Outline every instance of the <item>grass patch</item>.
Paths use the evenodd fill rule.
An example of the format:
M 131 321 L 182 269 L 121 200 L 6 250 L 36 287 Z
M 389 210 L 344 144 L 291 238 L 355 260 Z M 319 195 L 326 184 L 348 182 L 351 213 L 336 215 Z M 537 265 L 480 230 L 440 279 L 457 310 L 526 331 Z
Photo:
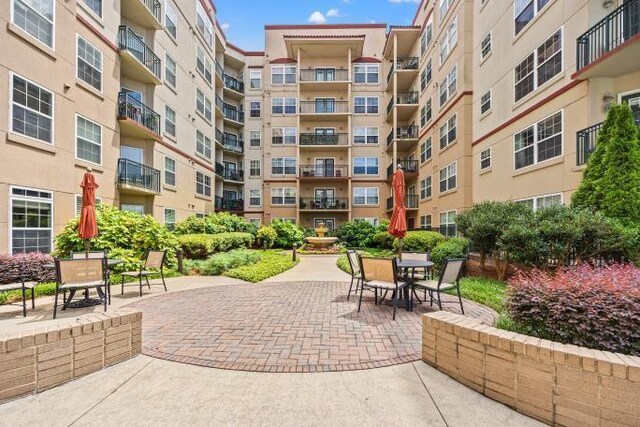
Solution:
M 480 277 L 463 277 L 460 282 L 460 290 L 462 297 L 487 306 L 502 314 L 504 311 L 504 299 L 506 288 L 506 283 L 501 281 Z M 457 295 L 454 289 L 445 292 L 452 295 Z
M 299 260 L 293 261 L 291 256 L 279 250 L 270 250 L 265 252 L 260 251 L 261 257 L 257 263 L 242 266 L 228 270 L 223 275 L 254 283 L 261 281 L 289 270 L 297 264 Z
M 185 260 L 185 269 L 191 273 L 200 275 L 211 276 L 221 275 L 226 271 L 242 266 L 256 263 L 260 261 L 262 255 L 259 251 L 243 249 L 238 249 L 227 252 L 219 253 L 208 257 L 206 260 Z

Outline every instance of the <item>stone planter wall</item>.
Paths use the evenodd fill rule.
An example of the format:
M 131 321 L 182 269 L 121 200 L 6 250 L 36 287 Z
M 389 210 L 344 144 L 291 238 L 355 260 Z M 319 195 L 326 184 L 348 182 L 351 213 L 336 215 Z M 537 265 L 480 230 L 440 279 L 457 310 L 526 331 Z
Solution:
M 106 313 L 87 315 L 74 319 L 65 319 L 41 329 L 0 337 L 0 402 L 20 396 L 39 392 L 130 358 L 141 353 L 142 313 L 129 310 L 120 310 Z
M 495 400 L 503 403 L 525 414 L 550 424 L 573 426 L 640 426 L 640 358 L 557 343 L 490 327 L 467 317 L 441 311 L 423 316 L 423 360 L 448 375 L 471 388 Z

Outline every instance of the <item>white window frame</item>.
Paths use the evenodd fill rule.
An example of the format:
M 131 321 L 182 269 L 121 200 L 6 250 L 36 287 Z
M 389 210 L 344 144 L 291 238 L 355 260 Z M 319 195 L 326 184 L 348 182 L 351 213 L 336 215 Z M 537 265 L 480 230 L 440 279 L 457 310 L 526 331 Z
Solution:
M 432 159 L 433 155 L 433 143 L 432 136 L 430 136 L 424 140 L 420 146 L 420 163 L 423 164 L 427 162 Z
M 254 207 L 261 207 L 262 205 L 262 190 L 260 189 L 249 189 L 249 206 Z M 252 203 L 252 199 L 257 199 L 256 198 L 258 199 L 258 204 Z M 252 196 L 252 193 L 256 194 L 254 193 L 257 192 L 257 197 Z
M 262 145 L 262 130 L 250 130 L 249 133 L 249 148 L 254 148 L 263 146 Z M 255 145 L 251 142 L 254 140 L 253 135 L 256 134 L 258 135 L 257 141 L 258 139 L 258 143 L 259 144 Z
M 439 228 L 446 227 L 446 232 L 443 234 L 441 229 L 440 233 L 448 236 L 449 225 L 455 226 L 455 220 L 457 216 L 457 210 L 449 210 L 447 211 L 443 211 L 439 213 L 439 218 L 440 222 L 439 224 Z M 442 220 L 444 215 L 444 221 Z M 448 237 L 453 237 L 452 235 Z
M 100 0 L 100 9 L 101 10 L 97 11 L 90 6 L 87 2 L 87 0 L 82 0 L 78 3 L 84 5 L 84 8 L 101 20 L 102 20 L 103 8 L 103 2 L 104 1 Z
M 271 187 L 271 206 L 297 206 L 297 191 L 296 187 Z M 286 198 L 293 199 L 293 203 L 286 203 Z M 280 199 L 279 202 L 274 202 L 274 199 Z
M 452 4 L 455 0 L 439 0 L 439 6 L 440 20 L 443 20 Z
M 379 206 L 380 202 L 380 196 L 378 187 L 353 187 L 352 194 L 352 202 L 354 206 Z M 356 200 L 357 198 L 361 198 L 364 197 L 364 203 L 357 203 Z M 364 191 L 364 196 L 356 194 L 360 191 Z M 377 200 L 374 204 L 369 199 L 375 199 Z M 376 195 L 369 195 L 370 192 L 374 193 Z
M 55 146 L 55 97 L 55 93 L 36 83 L 14 72 L 9 72 L 9 90 L 10 104 L 11 106 L 9 120 L 11 128 L 11 133 L 27 138 L 31 140 L 50 145 Z M 27 85 L 31 84 L 39 88 L 40 91 L 48 92 L 51 96 L 51 115 L 49 116 L 38 111 L 34 110 L 26 105 L 18 104 L 14 101 L 13 93 L 14 91 L 14 78 L 16 77 L 25 81 Z M 51 137 L 51 141 L 47 141 L 33 137 L 15 130 L 13 126 L 14 108 L 18 106 L 33 114 L 44 117 L 49 119 L 51 123 L 51 127 L 50 131 Z
M 259 159 L 252 159 L 250 160 L 249 161 L 249 178 L 258 178 L 262 176 L 261 160 Z M 256 169 L 252 165 L 253 162 L 257 162 L 257 168 L 258 172 L 257 174 L 251 173 Z
M 164 181 L 163 179 L 164 184 L 169 186 L 174 187 L 177 185 L 177 161 L 173 158 L 168 156 L 164 156 L 164 166 L 163 170 L 164 174 Z M 173 170 L 169 170 L 167 167 L 167 160 L 173 162 Z M 167 175 L 173 175 L 173 184 L 168 182 L 167 181 Z
M 481 64 L 491 55 L 492 51 L 492 32 L 490 31 L 483 39 L 481 42 L 480 51 L 480 62 Z M 487 48 L 489 49 L 484 49 Z
M 447 119 L 439 129 L 439 143 L 440 150 L 443 150 L 451 145 L 458 140 L 457 125 L 457 113 L 455 113 Z M 444 136 L 447 143 L 443 145 L 443 136 Z M 452 137 L 452 130 L 454 134 Z M 443 130 L 445 131 L 443 135 Z
M 212 160 L 213 156 L 213 147 L 212 140 L 206 134 L 202 132 L 198 129 L 196 129 L 196 139 L 195 137 L 196 145 L 196 153 L 200 156 L 210 161 Z M 207 156 L 207 150 L 210 153 Z
M 429 175 L 420 180 L 420 200 L 430 200 L 433 196 L 433 182 L 432 175 Z
M 354 110 L 353 113 L 357 115 L 379 115 L 380 111 L 380 105 L 378 96 L 353 96 L 353 106 Z M 364 99 L 364 104 L 358 106 L 355 101 L 359 99 Z M 364 107 L 364 112 L 356 112 L 356 107 Z M 370 112 L 370 109 L 373 109 L 375 107 L 376 108 L 376 112 Z M 374 106 L 372 100 L 375 99 L 375 104 Z
M 488 114 L 492 111 L 492 91 L 491 89 L 481 96 L 480 101 L 480 117 L 484 116 Z M 488 103 L 488 106 L 485 110 L 485 107 Z
M 515 202 L 529 204 L 531 201 L 531 206 L 534 211 L 545 207 L 557 205 L 555 204 L 544 206 L 540 206 L 546 199 L 560 197 L 559 205 L 564 204 L 563 195 L 562 193 L 552 193 L 548 194 L 519 199 L 514 200 Z
M 457 176 L 457 160 L 440 169 L 439 174 L 439 194 L 446 193 L 453 191 L 457 188 L 458 181 Z M 449 187 L 451 178 L 455 178 L 455 186 Z M 442 190 L 442 184 L 444 181 L 446 184 L 446 189 Z M 443 176 L 443 171 L 444 173 L 444 179 Z
M 80 216 L 82 208 L 82 194 L 76 194 L 75 197 L 75 215 L 76 217 Z M 100 197 L 95 197 L 95 207 L 99 206 L 102 202 L 102 198 Z
M 446 61 L 456 46 L 458 41 L 458 18 L 456 15 L 451 21 L 444 34 L 442 39 L 440 43 L 440 53 L 439 51 L 440 65 L 442 65 Z
M 164 114 L 165 120 L 164 133 L 172 138 L 176 138 L 177 134 L 177 123 L 176 125 L 177 117 L 177 113 L 172 107 L 165 103 L 165 116 Z M 169 109 L 173 114 L 174 117 L 173 121 L 169 118 L 170 114 L 169 113 Z M 173 133 L 167 130 L 172 126 L 173 127 Z M 171 126 L 168 126 L 167 124 L 168 122 Z
M 250 89 L 255 90 L 261 90 L 262 88 L 262 75 L 263 77 L 262 69 L 251 69 L 249 70 L 250 78 Z M 253 83 L 256 79 L 259 82 L 257 87 L 253 87 Z
M 514 171 L 520 170 L 562 157 L 564 153 L 564 134 L 563 130 L 565 129 L 564 116 L 564 110 L 559 110 L 539 120 L 515 133 L 513 139 L 513 163 Z M 556 156 L 540 161 L 538 159 L 539 152 L 538 151 L 538 145 L 542 142 L 538 139 L 539 133 L 538 127 L 541 123 L 558 114 L 560 114 L 560 132 L 553 134 L 544 140 L 560 135 L 560 153 Z M 517 168 L 516 167 L 516 154 L 529 148 L 532 145 L 525 146 L 519 149 L 516 149 L 516 136 L 526 131 L 531 128 L 533 128 L 533 157 L 534 163 Z
M 165 52 L 165 76 L 164 80 L 167 85 L 171 88 L 176 89 L 177 85 L 177 63 L 169 54 Z M 172 79 L 168 76 L 173 76 Z
M 514 67 L 514 83 L 513 88 L 514 102 L 518 103 L 529 97 L 541 88 L 546 86 L 558 76 L 564 72 L 565 61 L 564 58 L 564 34 L 563 27 L 561 27 L 555 31 L 541 43 L 531 52 L 524 56 Z M 560 55 L 560 62 L 561 66 L 559 71 L 554 75 L 550 77 L 543 83 L 539 85 L 539 68 L 549 61 L 558 54 Z M 560 36 L 560 47 L 559 51 L 550 56 L 544 63 L 540 64 L 538 61 L 539 55 L 538 50 L 558 33 Z M 516 86 L 531 75 L 533 79 L 533 87 L 531 91 L 517 98 L 516 90 Z M 531 56 L 533 56 L 533 67 L 532 71 L 519 80 L 517 80 L 517 68 Z
M 257 119 L 262 117 L 261 113 L 262 109 L 262 102 L 259 100 L 250 100 L 249 103 L 249 118 L 252 119 Z M 254 116 L 253 112 L 256 111 L 259 114 Z M 255 104 L 259 107 L 257 109 L 253 108 Z
M 352 173 L 356 176 L 379 176 L 380 172 L 380 158 L 375 156 L 369 157 L 361 157 L 357 156 L 353 158 Z M 364 167 L 364 173 L 356 173 L 356 167 L 360 168 Z M 369 169 L 374 167 L 376 168 L 376 173 L 369 173 Z M 356 161 L 363 161 L 365 165 L 356 165 Z
M 492 152 L 491 147 L 488 147 L 480 152 L 480 170 L 482 171 L 491 169 L 492 165 Z
M 201 47 L 198 42 L 196 52 L 196 68 L 198 73 L 208 85 L 213 85 L 213 75 L 214 71 L 213 67 L 213 63 L 205 49 Z
M 295 115 L 297 112 L 297 97 L 273 97 L 272 100 L 272 106 L 271 104 L 272 109 L 271 114 L 274 115 Z M 293 111 L 287 112 L 287 108 L 291 109 L 293 106 Z M 281 112 L 276 112 L 276 108 L 281 108 Z
M 271 176 L 295 176 L 297 173 L 297 157 L 288 157 L 271 157 Z M 293 172 L 287 174 L 287 168 L 291 169 L 289 168 L 293 167 Z M 276 165 L 276 163 L 280 162 L 281 166 Z M 281 172 L 274 171 L 280 168 Z M 293 161 L 293 166 L 291 166 L 291 161 Z M 286 163 L 289 162 L 289 165 Z
M 164 224 L 167 229 L 172 230 L 174 229 L 177 221 L 176 220 L 177 216 L 176 215 L 176 209 L 172 208 L 166 208 L 165 206 L 163 214 Z M 167 219 L 167 214 L 172 212 L 173 216 L 173 222 L 168 222 Z
M 32 230 L 49 230 L 51 235 L 49 244 L 52 251 L 54 247 L 55 206 L 54 195 L 52 191 L 26 187 L 10 185 L 9 188 L 9 194 L 8 229 L 8 239 L 9 253 L 14 254 L 13 239 L 13 230 L 23 230 L 27 231 Z M 45 203 L 50 203 L 51 207 L 51 216 L 49 226 L 48 228 L 18 227 L 14 229 L 12 219 L 14 202 L 18 200 Z M 51 198 L 43 198 L 32 196 L 13 195 L 14 189 L 29 191 L 35 191 L 41 193 L 49 194 Z
M 76 78 L 77 78 L 94 89 L 102 93 L 103 87 L 103 54 L 100 50 L 79 34 L 76 34 Z M 79 65 L 81 60 L 87 64 L 90 68 L 98 72 L 100 77 L 99 82 L 99 87 L 96 87 L 92 84 L 81 78 L 79 74 L 80 70 Z M 98 69 L 94 64 L 90 64 L 85 58 L 80 58 L 79 53 L 79 49 L 80 39 L 89 47 L 99 54 L 99 60 L 100 66 Z
M 271 65 L 271 86 L 280 86 L 293 85 L 297 84 L 297 65 L 283 65 L 280 64 L 276 65 Z M 278 75 L 282 77 L 282 83 L 274 83 L 274 77 Z M 287 76 L 291 76 L 294 75 L 293 81 L 287 82 Z
M 207 122 L 211 122 L 213 117 L 212 114 L 212 103 L 211 99 L 207 97 L 205 93 L 198 88 L 196 88 L 196 110 Z M 202 106 L 202 111 L 199 107 L 200 103 Z
M 353 85 L 380 85 L 380 64 L 374 63 L 358 63 L 353 65 Z M 364 74 L 364 82 L 356 82 L 356 74 Z M 375 75 L 376 77 L 375 81 L 370 81 L 370 74 L 371 76 Z M 359 71 L 360 68 L 363 71 Z
M 451 70 L 445 77 L 441 84 L 439 92 L 439 98 L 441 107 L 447 103 L 457 91 L 457 64 L 454 64 Z M 443 94 L 445 96 L 443 99 Z
M 432 227 L 432 215 L 430 214 L 420 215 L 420 228 L 423 229 L 431 229 Z M 428 217 L 428 222 L 427 220 Z
M 213 41 L 214 35 L 213 24 L 210 19 L 200 2 L 196 2 L 196 26 L 199 32 L 209 47 L 213 46 Z M 202 20 L 202 25 L 200 24 L 199 20 Z
M 358 217 L 353 219 L 354 222 L 362 221 L 366 221 L 367 222 L 375 227 L 377 227 L 379 224 L 379 218 L 375 217 Z
M 80 161 L 97 165 L 102 165 L 103 153 L 103 129 L 102 125 L 80 114 L 75 114 L 75 158 Z M 99 145 L 92 141 L 82 138 L 84 142 L 90 144 L 99 146 L 99 153 L 100 160 L 98 163 L 82 158 L 78 156 L 78 141 L 79 137 L 78 130 L 79 119 L 85 120 L 98 127 L 100 131 L 100 140 Z
M 281 146 L 292 145 L 296 145 L 298 141 L 297 127 L 271 127 L 271 145 Z M 274 133 L 277 130 L 281 130 L 283 142 L 281 143 L 273 143 Z M 295 140 L 291 143 L 287 143 L 287 138 L 291 138 L 293 136 Z M 290 134 L 293 133 L 293 135 Z
M 376 126 L 354 126 L 353 129 L 353 143 L 357 145 L 368 146 L 375 145 L 379 144 L 379 128 Z M 360 142 L 356 141 L 356 137 L 364 138 L 364 142 Z M 375 142 L 369 142 L 369 138 L 375 138 Z
M 552 2 L 552 0 L 548 0 L 546 4 L 540 10 L 538 7 L 538 0 L 525 0 L 525 6 L 532 2 L 534 9 L 533 15 L 529 21 L 518 31 L 516 29 L 516 20 L 521 13 L 526 9 L 526 6 L 519 11 L 517 10 L 518 0 L 513 2 L 514 30 L 514 36 L 517 36 L 527 28 L 528 28 L 531 22 L 535 20 L 535 18 L 548 4 Z
M 212 191 L 213 180 L 211 176 L 200 171 L 196 171 L 196 186 L 195 190 L 197 195 L 211 199 Z M 203 192 L 198 192 L 198 186 L 201 185 Z M 208 180 L 208 185 L 207 183 Z
M 170 38 L 174 40 L 178 39 L 177 38 L 178 24 L 178 16 L 176 10 L 169 0 L 165 1 L 165 29 Z M 169 30 L 170 26 L 168 22 L 172 23 L 175 29 L 175 35 Z
M 46 21 L 51 24 L 52 31 L 51 38 L 51 45 L 49 45 L 36 36 L 32 34 L 18 24 L 15 20 L 15 9 L 16 1 L 20 0 L 11 0 L 10 7 L 11 23 L 22 30 L 26 34 L 31 38 L 47 47 L 52 50 L 55 50 L 56 42 L 56 0 L 50 0 L 52 4 L 52 20 L 46 17 L 29 5 L 24 2 L 20 1 L 24 6 L 34 13 L 40 18 Z

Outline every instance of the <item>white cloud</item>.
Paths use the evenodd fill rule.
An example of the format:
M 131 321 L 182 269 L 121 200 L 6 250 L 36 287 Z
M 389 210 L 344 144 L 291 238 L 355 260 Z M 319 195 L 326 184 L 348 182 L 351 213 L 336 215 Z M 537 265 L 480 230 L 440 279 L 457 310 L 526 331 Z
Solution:
M 316 11 L 312 13 L 308 19 L 308 22 L 318 24 L 325 24 L 326 22 L 326 18 L 320 11 Z
M 222 30 L 226 32 L 227 31 L 229 30 L 230 26 L 230 24 L 228 23 L 222 23 L 220 26 Z
M 331 9 L 327 11 L 326 16 L 327 17 L 338 17 L 340 16 L 340 12 L 339 9 Z

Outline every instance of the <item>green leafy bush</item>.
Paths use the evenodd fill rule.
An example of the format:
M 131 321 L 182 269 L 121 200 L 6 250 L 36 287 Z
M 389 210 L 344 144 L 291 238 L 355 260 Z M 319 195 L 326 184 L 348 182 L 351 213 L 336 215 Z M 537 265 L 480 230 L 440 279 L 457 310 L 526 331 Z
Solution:
M 224 275 L 254 283 L 261 281 L 286 271 L 295 266 L 298 261 L 293 261 L 291 256 L 281 252 L 282 251 L 267 251 L 261 254 L 261 259 L 257 263 L 234 268 L 225 272 Z
M 451 238 L 440 243 L 434 248 L 431 251 L 431 259 L 434 263 L 435 270 L 439 270 L 443 267 L 445 259 L 452 258 L 462 258 L 466 257 L 469 243 L 467 239 L 461 238 Z
M 246 232 L 255 235 L 257 231 L 257 225 L 253 224 L 243 217 L 226 212 L 221 212 L 217 213 L 211 213 L 203 217 L 199 218 L 195 216 L 191 216 L 177 224 L 174 232 L 179 235 L 192 234 L 215 234 L 229 232 Z
M 254 237 L 251 233 L 235 232 L 230 233 L 208 234 L 195 234 L 183 235 L 178 237 L 178 242 L 183 251 L 186 258 L 193 259 L 203 259 L 216 252 L 223 252 L 231 249 L 249 247 L 254 243 Z
M 280 248 L 291 249 L 294 244 L 301 245 L 304 237 L 302 230 L 299 229 L 297 225 L 289 221 L 283 220 L 275 220 L 271 222 L 270 227 L 275 231 L 277 236 L 274 245 L 275 246 Z
M 349 274 L 352 274 L 352 270 L 348 259 L 348 256 L 345 254 L 339 256 L 337 260 L 337 264 L 338 268 L 344 271 Z
M 258 230 L 256 235 L 258 244 L 262 247 L 266 246 L 266 248 L 271 248 L 275 243 L 278 236 L 276 232 L 272 227 L 268 226 L 261 226 Z
M 215 254 L 204 260 L 188 260 L 185 265 L 186 269 L 197 274 L 211 276 L 219 275 L 228 270 L 245 265 L 253 264 L 259 261 L 261 257 L 260 253 L 256 251 L 244 249 L 236 249 L 228 252 Z
M 385 230 L 386 231 L 379 231 L 374 234 L 370 237 L 369 242 L 370 246 L 377 248 L 384 249 L 392 249 L 394 242 L 394 236 L 389 233 Z
M 445 241 L 446 237 L 437 232 L 429 231 L 409 231 L 403 240 L 402 245 L 403 251 L 408 251 L 425 252 L 433 250 L 437 245 Z M 397 249 L 399 243 L 397 239 L 393 244 L 395 249 Z
M 357 220 L 355 221 L 342 223 L 342 224 L 330 234 L 339 238 L 340 242 L 349 247 L 367 247 L 370 243 L 370 239 L 378 230 L 377 228 L 368 222 L 363 220 Z
M 176 265 L 176 251 L 178 244 L 175 235 L 160 224 L 150 215 L 142 215 L 133 212 L 123 211 L 108 205 L 102 205 L 97 208 L 97 223 L 99 231 L 99 235 L 91 240 L 91 250 L 107 250 L 110 257 L 124 260 L 126 264 L 119 266 L 115 270 L 135 268 L 146 252 L 150 250 L 167 250 L 167 260 L 168 266 L 172 267 Z M 78 227 L 79 217 L 69 220 L 62 232 L 55 239 L 56 250 L 52 254 L 57 257 L 66 257 L 72 251 L 84 251 L 84 243 L 78 236 Z

